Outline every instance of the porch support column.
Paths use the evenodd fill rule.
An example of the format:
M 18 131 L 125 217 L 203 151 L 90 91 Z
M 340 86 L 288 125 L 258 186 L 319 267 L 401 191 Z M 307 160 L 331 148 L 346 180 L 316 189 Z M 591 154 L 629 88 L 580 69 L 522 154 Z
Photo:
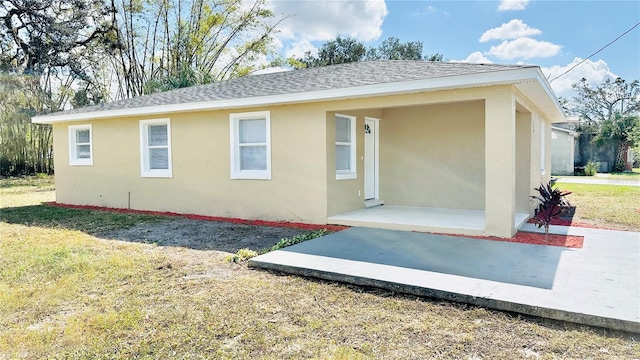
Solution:
M 516 203 L 515 194 L 516 180 L 516 144 L 515 99 L 512 94 L 509 87 L 494 88 L 485 100 L 485 235 L 508 238 L 512 237 L 516 231 L 514 223 Z

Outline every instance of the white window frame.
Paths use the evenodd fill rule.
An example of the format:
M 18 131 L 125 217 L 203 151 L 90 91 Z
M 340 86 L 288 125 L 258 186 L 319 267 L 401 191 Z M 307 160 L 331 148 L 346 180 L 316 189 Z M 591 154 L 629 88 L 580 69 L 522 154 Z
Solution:
M 272 176 L 271 167 L 271 145 L 270 122 L 270 111 L 260 111 L 258 112 L 230 113 L 230 179 L 237 179 L 271 180 Z M 243 146 L 266 146 L 266 170 L 241 170 L 240 147 Z M 266 143 L 256 143 L 240 144 L 239 139 L 240 134 L 239 127 L 240 122 L 244 120 L 261 120 L 265 119 L 265 135 Z
M 171 127 L 169 118 L 161 118 L 163 119 L 140 120 L 139 124 L 140 130 L 140 153 L 141 177 L 158 178 L 172 178 L 172 172 Z M 167 126 L 167 145 L 162 147 L 166 147 L 168 150 L 168 169 L 150 169 L 150 165 L 148 139 L 148 127 L 151 125 L 161 125 L 164 124 Z M 156 146 L 156 148 L 160 148 L 160 146 Z
M 93 144 L 92 137 L 93 133 L 91 124 L 84 124 L 82 125 L 71 125 L 68 127 L 69 137 L 69 164 L 72 166 L 93 166 Z M 90 158 L 77 158 L 77 145 L 89 145 L 90 149 Z M 85 130 L 89 130 L 89 143 L 76 143 L 76 131 L 82 131 Z
M 336 133 L 336 140 L 335 144 L 337 148 L 338 144 L 342 146 L 346 145 L 350 146 L 350 168 L 346 170 L 338 170 L 336 167 L 336 180 L 357 179 L 356 146 L 356 124 L 356 117 L 342 114 L 335 114 L 334 125 L 335 128 L 335 120 L 339 117 L 345 118 L 349 119 L 350 133 L 351 142 L 338 142 Z
M 541 149 L 540 154 L 541 158 L 540 167 L 540 171 L 541 175 L 545 175 L 546 174 L 545 165 L 546 160 L 545 157 L 545 145 L 546 147 L 545 140 L 546 136 L 545 131 L 545 124 L 544 120 L 541 120 L 540 127 L 541 139 L 540 137 L 541 145 Z

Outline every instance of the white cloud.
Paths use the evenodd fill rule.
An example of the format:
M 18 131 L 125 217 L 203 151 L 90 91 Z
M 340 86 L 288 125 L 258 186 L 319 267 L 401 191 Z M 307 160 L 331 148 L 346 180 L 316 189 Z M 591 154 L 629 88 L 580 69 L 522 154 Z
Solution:
M 482 63 L 489 64 L 494 62 L 492 61 L 486 57 L 485 57 L 483 53 L 479 51 L 478 51 L 471 53 L 465 60 L 455 61 L 455 60 L 452 62 L 458 62 L 477 63 Z
M 524 10 L 528 4 L 529 0 L 502 0 L 497 10 L 500 11 L 517 11 Z
M 527 37 L 524 37 L 509 41 L 504 41 L 499 45 L 491 47 L 489 51 L 484 53 L 487 55 L 495 56 L 501 59 L 506 60 L 538 58 L 543 58 L 555 56 L 559 53 L 562 46 L 548 42 L 535 40 Z
M 318 51 L 308 39 L 303 39 L 292 43 L 288 49 L 286 50 L 285 55 L 287 58 L 292 57 L 297 57 L 295 58 L 303 57 L 307 51 L 312 52 L 310 53 L 314 54 Z
M 296 1 L 272 0 L 269 5 L 272 11 L 278 16 L 283 14 L 292 16 L 284 21 L 278 26 L 279 32 L 276 36 L 285 48 L 283 53 L 299 56 L 303 55 L 305 51 L 314 50 L 312 42 L 317 41 L 325 41 L 333 39 L 339 35 L 350 36 L 360 41 L 369 41 L 378 39 L 382 34 L 382 24 L 387 14 L 386 2 L 379 0 L 320 1 Z
M 492 40 L 503 40 L 516 39 L 522 37 L 537 35 L 542 34 L 541 30 L 535 28 L 531 28 L 520 19 L 513 19 L 507 23 L 503 23 L 500 27 L 490 29 L 484 32 L 480 38 L 479 42 L 486 42 Z
M 619 77 L 611 71 L 607 63 L 602 59 L 595 61 L 587 60 L 566 74 L 556 79 L 555 78 L 582 61 L 583 59 L 575 57 L 572 62 L 564 66 L 556 65 L 549 67 L 543 67 L 541 68 L 546 77 L 551 81 L 550 83 L 556 95 L 571 99 L 574 95 L 571 85 L 578 82 L 583 78 L 587 79 L 588 83 L 592 85 L 597 85 L 609 78 L 614 79 Z
M 440 9 L 431 5 L 428 5 L 428 6 L 414 10 L 411 14 L 413 16 L 421 16 L 438 15 L 442 15 L 446 17 L 450 16 L 449 12 Z

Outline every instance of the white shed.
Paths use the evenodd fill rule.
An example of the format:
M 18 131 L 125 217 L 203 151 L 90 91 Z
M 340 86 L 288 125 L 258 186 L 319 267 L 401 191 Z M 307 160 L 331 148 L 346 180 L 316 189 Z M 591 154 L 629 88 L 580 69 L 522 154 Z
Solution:
M 551 143 L 551 173 L 554 175 L 574 175 L 574 160 L 575 138 L 577 137 L 577 133 L 571 130 L 562 128 L 560 127 L 552 126 Z

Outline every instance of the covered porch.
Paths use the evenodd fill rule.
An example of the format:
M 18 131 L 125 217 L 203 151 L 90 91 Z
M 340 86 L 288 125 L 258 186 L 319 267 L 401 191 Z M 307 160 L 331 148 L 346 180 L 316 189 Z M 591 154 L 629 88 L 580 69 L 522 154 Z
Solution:
M 391 104 L 370 108 L 340 109 L 327 114 L 328 126 L 327 150 L 329 170 L 334 168 L 336 142 L 333 134 L 334 114 L 345 114 L 357 119 L 356 150 L 357 173 L 350 179 L 337 179 L 332 171 L 328 171 L 327 223 L 332 224 L 399 230 L 510 238 L 533 213 L 534 205 L 530 200 L 534 188 L 549 178 L 544 169 L 550 167 L 548 153 L 550 128 L 532 103 L 511 87 L 493 87 L 482 91 L 468 90 L 422 94 L 412 99 L 415 103 Z
M 427 207 L 388 205 L 380 205 L 335 215 L 328 218 L 328 224 L 409 231 L 432 232 L 450 234 L 461 234 L 475 236 L 485 235 L 485 220 L 486 214 L 484 210 L 455 209 Z M 519 229 L 529 218 L 529 213 L 515 212 L 513 223 L 515 229 Z

